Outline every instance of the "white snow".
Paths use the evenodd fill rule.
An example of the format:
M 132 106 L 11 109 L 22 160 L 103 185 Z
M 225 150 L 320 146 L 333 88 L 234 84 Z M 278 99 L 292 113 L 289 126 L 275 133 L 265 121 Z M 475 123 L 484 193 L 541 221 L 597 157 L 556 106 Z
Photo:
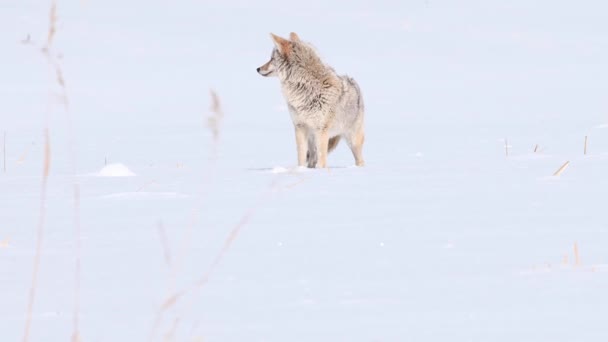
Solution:
M 608 342 L 608 213 L 608 131 L 601 129 L 608 121 L 608 2 L 542 1 L 407 0 L 403 1 L 147 1 L 57 1 L 57 29 L 51 55 L 58 58 L 69 101 L 64 102 L 56 74 L 40 49 L 47 41 L 50 1 L 3 1 L 0 9 L 2 61 L 0 68 L 0 144 L 6 132 L 6 173 L 0 147 L 0 341 L 23 340 L 40 215 L 44 213 L 40 266 L 31 318 L 30 341 L 70 341 L 75 328 L 75 312 L 81 341 L 381 341 Z M 293 129 L 277 79 L 258 76 L 255 69 L 268 61 L 272 48 L 269 31 L 286 37 L 291 30 L 313 43 L 327 63 L 358 80 L 366 100 L 366 167 L 357 167 L 344 141 L 329 157 L 329 170 L 298 169 Z M 210 88 L 218 94 L 223 116 L 217 141 L 205 123 L 211 114 Z M 45 199 L 41 204 L 46 126 L 49 134 L 50 160 Z M 551 176 L 567 161 L 571 162 L 558 178 Z M 102 168 L 106 160 L 125 163 Z M 587 155 L 582 154 L 585 135 L 588 139 Z M 29 35 L 33 46 L 20 43 Z
M 126 166 L 122 164 L 118 163 L 110 164 L 103 167 L 97 174 L 98 176 L 103 177 L 124 177 L 135 176 L 135 174 Z
M 187 195 L 174 192 L 126 192 L 122 193 L 115 193 L 101 196 L 101 198 L 108 199 L 121 199 L 125 200 L 150 199 L 176 199 L 188 197 Z
M 290 171 L 290 170 L 284 167 L 276 166 L 278 167 L 274 167 L 271 172 L 276 174 L 279 173 L 285 173 Z

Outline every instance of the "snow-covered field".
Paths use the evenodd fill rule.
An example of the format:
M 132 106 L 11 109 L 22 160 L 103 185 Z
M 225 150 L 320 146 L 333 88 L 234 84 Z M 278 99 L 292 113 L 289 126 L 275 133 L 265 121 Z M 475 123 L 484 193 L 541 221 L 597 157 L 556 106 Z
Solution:
M 608 6 L 600 1 L 343 1 L 164 1 L 57 1 L 56 33 L 48 57 L 40 49 L 48 40 L 50 2 L 29 0 L 0 3 L 0 47 L 0 139 L 7 137 L 0 172 L 0 341 L 19 341 L 28 330 L 29 341 L 67 341 L 75 333 L 85 341 L 608 341 L 608 20 Z M 268 60 L 272 46 L 268 32 L 286 36 L 292 30 L 315 45 L 328 63 L 358 79 L 366 100 L 366 167 L 358 169 L 344 144 L 331 154 L 327 170 L 296 169 L 293 129 L 276 79 L 263 79 L 254 70 Z M 210 88 L 220 99 L 219 139 L 215 141 L 207 120 L 214 116 Z M 45 127 L 49 134 L 49 174 L 44 187 Z M 50 58 L 57 63 L 66 86 L 62 89 Z M 28 303 L 34 298 L 28 329 Z M 38 272 L 34 271 L 37 251 L 40 257 Z M 567 162 L 559 177 L 552 175 Z

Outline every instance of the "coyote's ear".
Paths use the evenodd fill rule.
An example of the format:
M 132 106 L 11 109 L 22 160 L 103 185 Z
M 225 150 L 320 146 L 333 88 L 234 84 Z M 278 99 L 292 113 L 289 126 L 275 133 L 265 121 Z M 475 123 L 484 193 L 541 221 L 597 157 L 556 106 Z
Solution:
M 299 42 L 301 41 L 299 37 L 295 32 L 291 32 L 290 35 L 290 40 L 294 42 Z
M 288 55 L 291 51 L 291 43 L 290 41 L 278 36 L 271 33 L 271 36 L 277 48 L 282 55 Z

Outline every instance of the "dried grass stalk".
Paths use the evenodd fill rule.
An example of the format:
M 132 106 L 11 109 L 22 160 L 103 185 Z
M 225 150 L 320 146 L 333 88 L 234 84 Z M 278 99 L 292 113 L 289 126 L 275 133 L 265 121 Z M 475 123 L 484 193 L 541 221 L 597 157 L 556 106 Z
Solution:
M 221 106 L 220 100 L 218 95 L 214 90 L 210 90 L 211 102 L 210 110 L 212 114 L 207 120 L 207 126 L 212 132 L 214 141 L 216 144 L 219 140 L 221 122 L 224 116 Z
M 569 165 L 569 163 L 571 162 L 567 161 L 552 175 L 555 176 L 560 176 Z
M 44 159 L 40 201 L 39 216 L 36 241 L 35 253 L 32 278 L 28 299 L 26 319 L 23 341 L 25 342 L 29 341 L 29 337 L 31 326 L 31 322 L 37 287 L 40 264 L 44 234 L 44 228 L 46 213 L 46 198 L 48 177 L 50 172 L 51 162 L 51 151 L 49 133 L 48 128 L 45 128 L 44 134 L 45 136 L 45 140 Z
M 574 245 L 574 249 L 575 263 L 576 266 L 580 266 L 580 259 L 578 245 L 575 241 Z
M 5 174 L 6 172 L 6 132 L 4 132 L 3 139 L 3 170 Z

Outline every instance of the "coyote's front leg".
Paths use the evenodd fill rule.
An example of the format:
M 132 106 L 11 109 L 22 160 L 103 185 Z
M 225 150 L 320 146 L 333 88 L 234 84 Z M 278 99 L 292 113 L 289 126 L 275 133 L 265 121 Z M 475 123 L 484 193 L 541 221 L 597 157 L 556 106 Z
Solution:
M 298 166 L 306 166 L 307 158 L 307 133 L 305 128 L 301 125 L 295 125 L 295 132 L 297 152 L 298 162 Z
M 328 147 L 329 140 L 328 133 L 327 129 L 323 129 L 318 131 L 314 132 L 312 139 L 313 139 L 312 144 L 316 152 L 317 159 L 312 162 L 317 162 L 312 165 L 309 161 L 309 167 L 325 168 L 327 163 Z

